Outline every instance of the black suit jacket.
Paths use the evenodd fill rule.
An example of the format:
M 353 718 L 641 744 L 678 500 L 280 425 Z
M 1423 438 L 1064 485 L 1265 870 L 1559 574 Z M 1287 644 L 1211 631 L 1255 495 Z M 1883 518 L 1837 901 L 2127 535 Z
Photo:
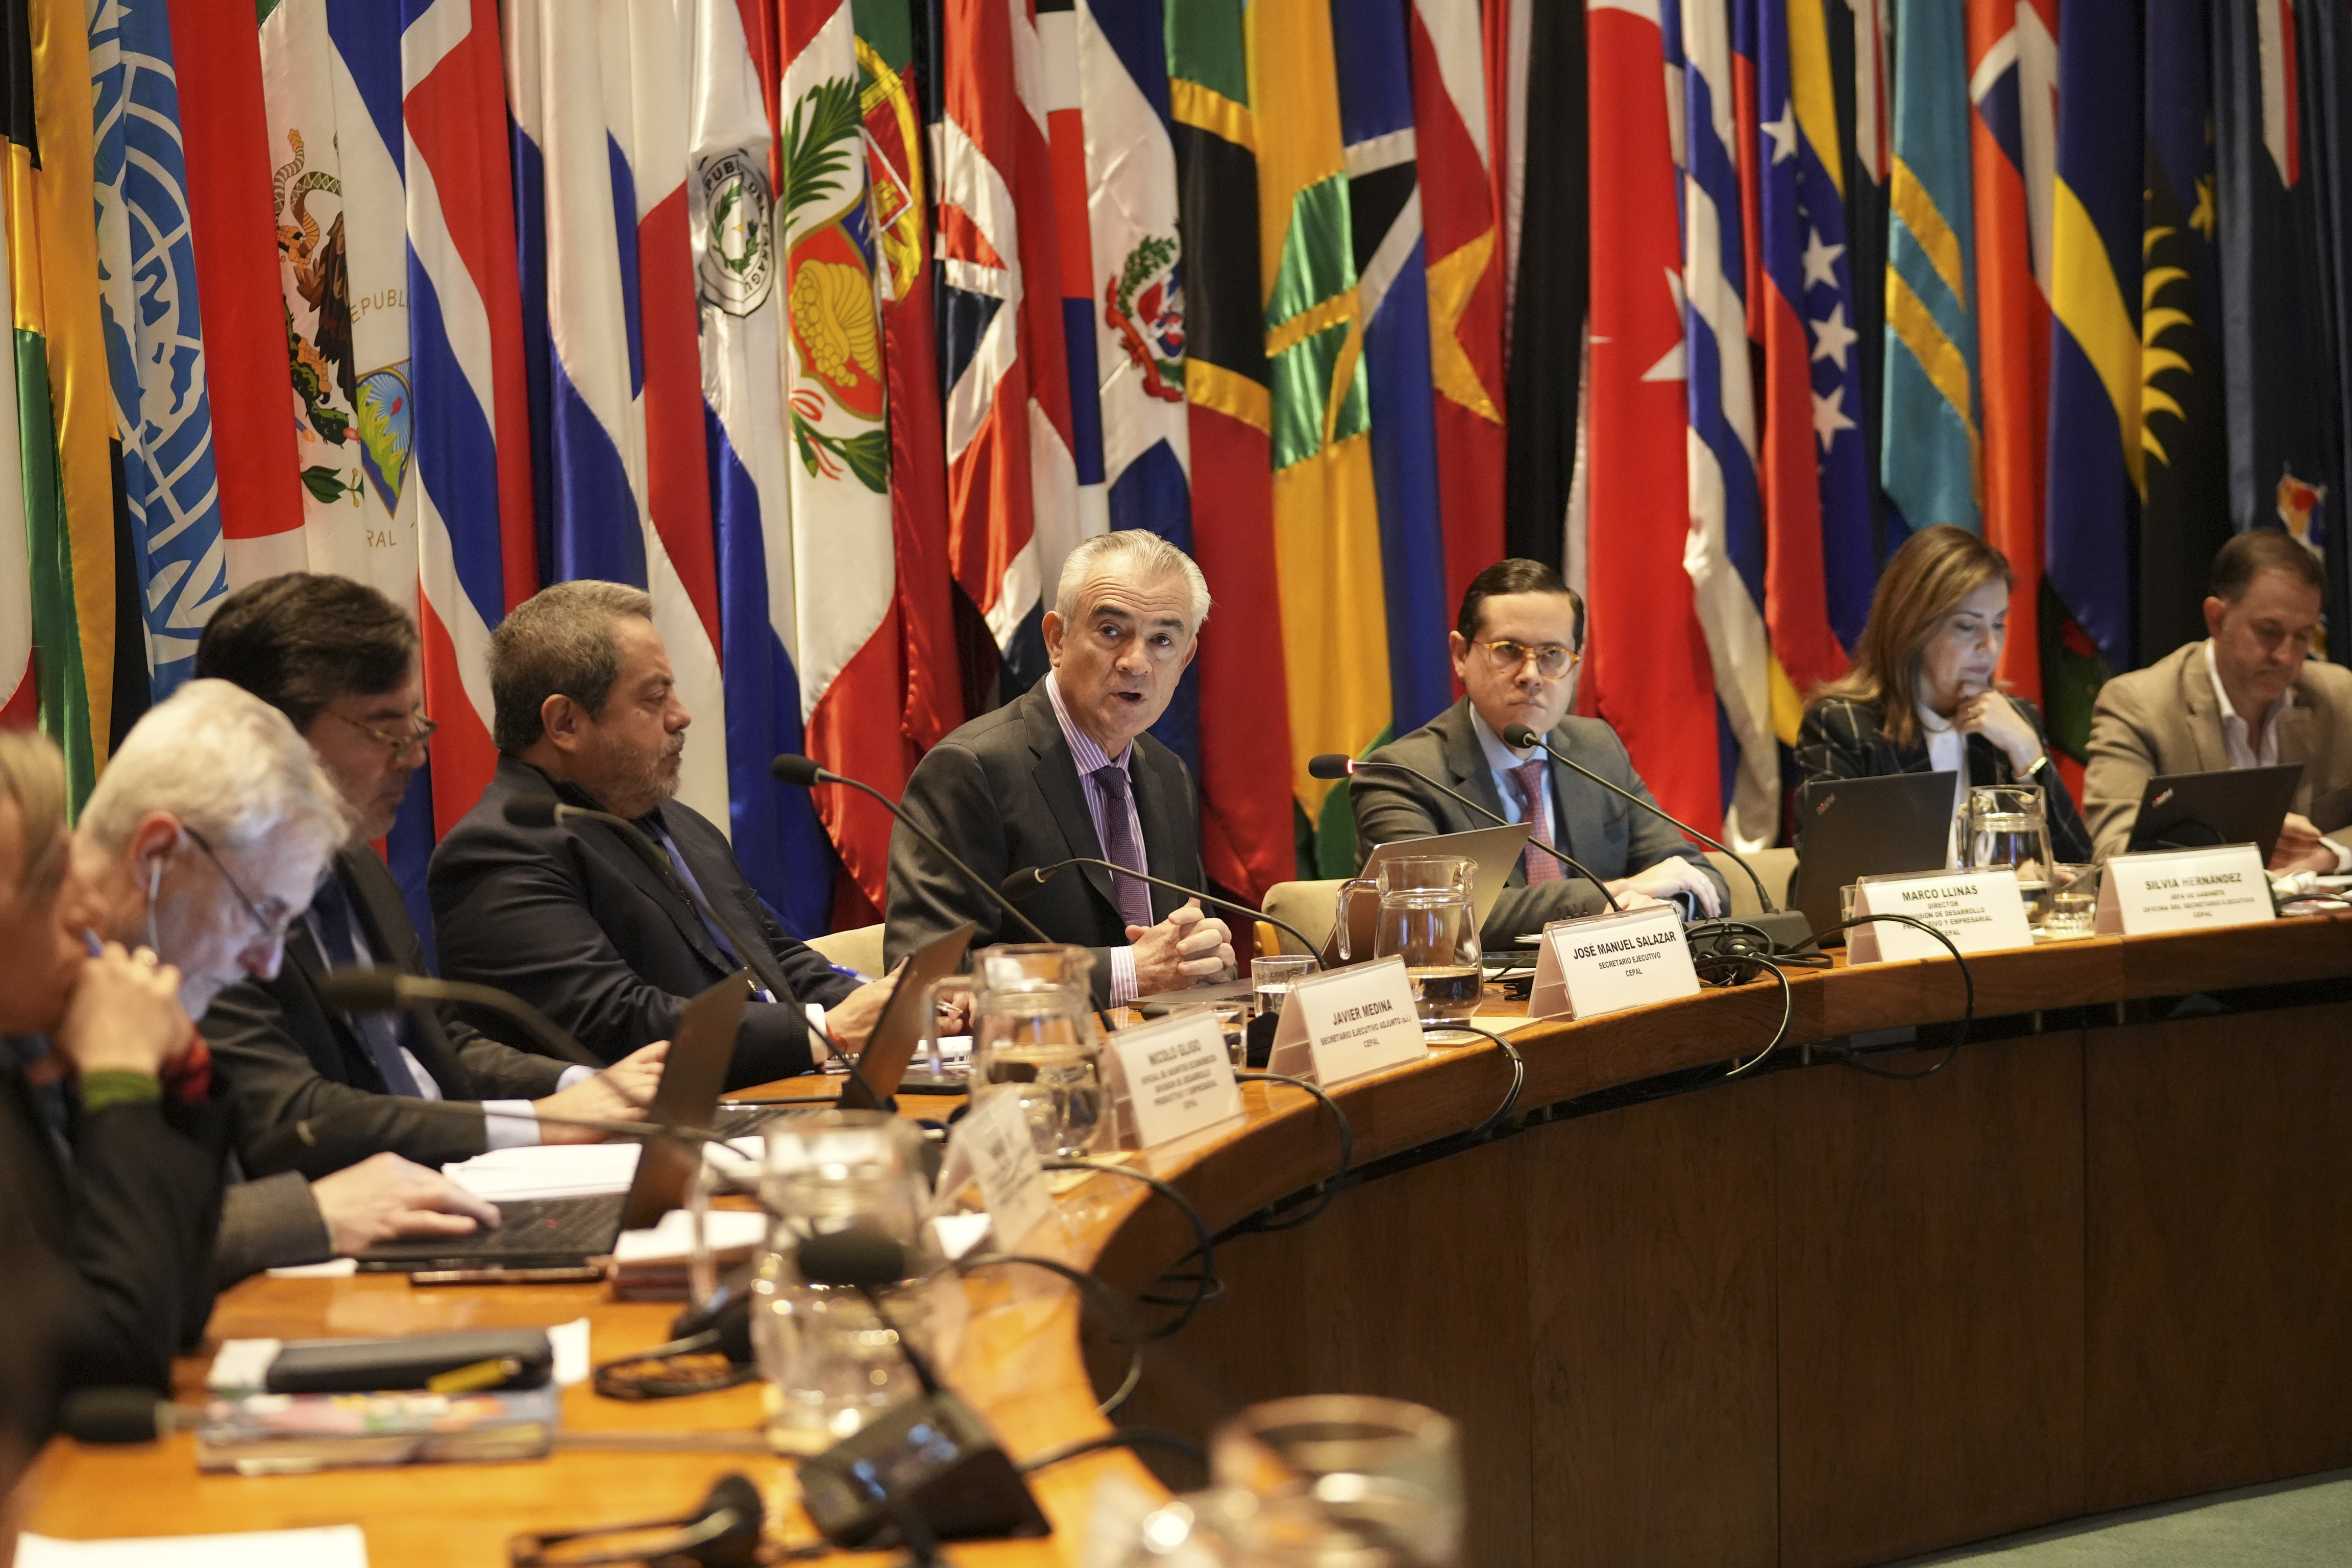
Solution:
M 1073 756 L 1043 681 L 1012 702 L 965 724 L 940 742 L 918 764 L 904 791 L 903 807 L 992 885 L 1019 868 L 1050 865 L 1073 857 L 1107 858 L 1088 812 Z M 884 953 L 891 964 L 968 920 L 978 925 L 973 946 L 1034 938 L 901 824 L 892 835 Z M 1149 873 L 1193 887 L 1202 886 L 1195 803 L 1189 773 L 1175 753 L 1146 734 L 1135 741 L 1129 779 Z M 1067 869 L 1018 904 L 1051 938 L 1093 950 L 1095 1003 L 1108 1005 L 1110 979 L 1109 949 L 1129 945 L 1110 873 L 1097 866 Z M 1151 910 L 1156 923 L 1183 903 L 1187 895 L 1152 886 Z
M 1801 723 L 1795 756 L 1804 782 L 1933 772 L 1928 747 L 1924 739 L 1910 748 L 1898 747 L 1883 731 L 1877 708 L 1846 698 L 1827 698 L 1808 708 Z M 2042 769 L 2037 781 L 2044 790 L 2047 825 L 2054 855 L 2063 863 L 2086 863 L 2092 859 L 2092 838 L 2068 788 L 2053 764 Z M 1981 735 L 1966 736 L 1967 782 L 1973 786 L 2019 783 L 2007 754 Z M 2033 703 L 2012 696 L 2011 700 L 2048 750 L 2041 712 Z M 1797 815 L 1797 847 L 1801 855 L 1802 813 Z
M 1728 909 L 1728 889 L 1699 848 L 1662 819 L 1569 770 L 1553 764 L 1549 772 L 1561 818 L 1552 843 L 1605 881 L 1627 877 L 1675 856 L 1690 860 L 1706 873 Z M 1381 844 L 1495 826 L 1492 820 L 1402 773 L 1366 770 L 1347 782 L 1357 829 L 1359 867 Z M 1465 698 L 1424 727 L 1370 754 L 1368 760 L 1400 763 L 1444 782 L 1499 814 L 1503 804 Z M 1528 886 L 1522 858 L 1481 928 L 1482 943 L 1498 945 L 1557 920 L 1604 912 L 1608 903 L 1591 883 L 1564 868 L 1561 879 Z M 1599 720 L 1569 716 L 1546 739 L 1552 747 L 1644 800 L 1652 798 L 1612 726 Z
M 51 1272 L 50 1288 L 62 1292 L 62 1345 L 56 1369 L 57 1392 L 94 1385 L 138 1385 L 169 1394 L 173 1356 L 200 1338 L 214 1294 L 212 1251 L 222 1209 L 226 1118 L 218 1107 L 171 1103 L 121 1104 L 86 1115 L 69 1100 L 63 1150 L 47 1124 L 14 1041 L 0 1041 L 0 1196 L 63 1269 Z M 15 1259 L 0 1262 L 14 1276 Z
M 672 1037 L 687 1002 L 738 968 L 712 941 L 687 891 L 665 860 L 656 866 L 617 828 L 593 822 L 524 828 L 505 820 L 505 803 L 518 795 L 555 794 L 573 805 L 596 806 L 584 792 L 511 756 L 502 756 L 495 777 L 476 806 L 446 836 L 432 856 L 428 879 L 442 969 L 446 977 L 501 987 L 531 1003 L 601 1059 L 613 1062 L 653 1040 Z M 672 800 L 656 813 L 705 895 L 744 940 L 762 940 L 789 995 L 747 1006 L 726 1084 L 736 1088 L 809 1071 L 812 1062 L 803 1003 L 834 1005 L 857 987 L 813 950 L 785 933 L 760 903 L 719 829 L 691 808 Z M 483 1025 L 519 1047 L 529 1042 L 486 1019 Z
M 318 986 L 329 965 L 304 921 L 290 929 L 279 973 L 268 984 L 248 981 L 221 993 L 201 1021 L 220 1079 L 238 1111 L 238 1150 L 247 1173 L 259 1176 L 287 1165 L 268 1156 L 266 1134 L 296 1121 L 332 1112 L 366 1119 L 346 1142 L 436 1166 L 480 1154 L 488 1144 L 484 1121 L 390 1094 L 380 1069 L 346 1016 L 323 1005 Z M 406 1044 L 449 1102 L 500 1099 L 535 1100 L 553 1092 L 567 1064 L 488 1038 L 444 1006 L 412 1012 Z M 423 947 L 394 879 L 370 846 L 344 847 L 333 863 L 376 964 L 425 974 Z M 308 1177 L 336 1169 L 338 1157 L 320 1155 L 319 1165 L 293 1164 Z

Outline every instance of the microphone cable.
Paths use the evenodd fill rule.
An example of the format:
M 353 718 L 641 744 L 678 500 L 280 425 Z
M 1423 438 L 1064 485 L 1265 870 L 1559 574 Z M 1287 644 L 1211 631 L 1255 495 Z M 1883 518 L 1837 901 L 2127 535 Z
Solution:
M 1085 1171 L 1118 1175 L 1144 1184 L 1181 1211 L 1195 1234 L 1195 1251 L 1177 1259 L 1178 1264 L 1197 1254 L 1201 1261 L 1197 1271 L 1189 1273 L 1163 1272 L 1154 1283 L 1193 1284 L 1193 1294 L 1182 1300 L 1139 1292 L 1138 1300 L 1149 1304 L 1180 1308 L 1173 1319 L 1145 1333 L 1145 1340 L 1154 1341 L 1171 1337 L 1187 1326 L 1200 1307 L 1222 1298 L 1224 1289 L 1213 1272 L 1214 1238 L 1199 1209 L 1171 1184 L 1155 1176 L 1126 1165 L 1083 1160 L 1056 1160 L 1044 1163 L 1046 1170 Z
M 1515 1045 L 1499 1034 L 1471 1023 L 1447 1024 L 1423 1021 L 1424 1037 L 1433 1030 L 1456 1029 L 1482 1036 L 1503 1052 L 1512 1069 L 1512 1082 L 1501 1103 L 1465 1141 L 1465 1147 L 1486 1142 L 1514 1111 L 1524 1090 L 1527 1076 L 1525 1059 Z
M 1051 1448 L 1017 1464 L 1016 1468 L 1024 1476 L 1088 1454 L 1122 1447 L 1155 1447 L 1177 1453 L 1205 1468 L 1208 1457 L 1198 1443 L 1165 1429 L 1137 1426 L 1123 1427 Z
M 1972 973 L 1967 960 L 1947 934 L 1928 923 L 1903 914 L 1866 914 L 1835 924 L 1808 938 L 1796 951 L 1818 944 L 1822 939 L 1870 922 L 1901 923 L 1926 931 L 1950 951 L 1965 985 L 1963 1016 L 1957 1023 L 1953 1039 L 1942 1058 L 1919 1072 L 1901 1072 L 1869 1067 L 1844 1052 L 1824 1053 L 1842 1065 L 1868 1075 L 1896 1081 L 1916 1081 L 1935 1075 L 1951 1063 L 1966 1041 L 1973 1023 L 1976 996 Z
M 982 1268 L 1005 1264 L 1024 1264 L 1055 1273 L 1076 1286 L 1084 1300 L 1093 1303 L 1107 1324 L 1105 1331 L 1112 1342 L 1129 1347 L 1129 1368 L 1120 1385 L 1097 1405 L 1098 1413 L 1108 1418 L 1121 1407 L 1140 1384 L 1143 1370 L 1145 1336 L 1139 1332 L 1131 1314 L 1105 1283 L 1092 1274 L 1058 1260 L 1037 1255 L 988 1252 L 954 1260 L 948 1267 L 960 1277 Z
M 1279 1202 L 1227 1227 L 1217 1238 L 1222 1241 L 1242 1234 L 1268 1234 L 1303 1227 L 1326 1211 L 1349 1177 L 1352 1165 L 1354 1138 L 1350 1120 L 1333 1097 L 1319 1086 L 1303 1079 L 1260 1070 L 1236 1072 L 1236 1082 L 1255 1081 L 1286 1084 L 1313 1095 L 1334 1117 L 1340 1148 L 1339 1164 L 1333 1174 L 1311 1189 L 1313 1205 L 1303 1213 L 1277 1218 Z

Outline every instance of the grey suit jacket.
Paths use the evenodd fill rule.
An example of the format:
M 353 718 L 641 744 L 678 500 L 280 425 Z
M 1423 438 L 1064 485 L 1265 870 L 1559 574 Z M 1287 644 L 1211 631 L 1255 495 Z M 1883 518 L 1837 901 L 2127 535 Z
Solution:
M 2229 769 L 2221 709 L 2207 669 L 2200 638 L 2147 668 L 2111 679 L 2101 688 L 2095 702 L 2085 780 L 2084 810 L 2099 859 L 2126 848 L 2146 784 L 2153 776 Z M 2278 721 L 2278 762 L 2304 763 L 2305 769 L 2291 807 L 2327 833 L 2352 825 L 2352 669 L 2314 658 L 2306 661 Z
M 1663 820 L 1556 763 L 1550 773 L 1562 819 L 1554 844 L 1605 881 L 1624 878 L 1675 855 L 1691 861 L 1707 874 L 1728 909 L 1728 889 L 1697 847 Z M 1401 773 L 1363 772 L 1348 781 L 1358 837 L 1359 866 L 1381 844 L 1493 826 L 1455 801 Z M 1424 727 L 1373 752 L 1369 759 L 1400 763 L 1438 779 L 1499 813 L 1503 804 L 1475 733 L 1466 697 Z M 1540 929 L 1550 921 L 1602 912 L 1608 906 L 1592 884 L 1569 871 L 1559 880 L 1528 886 L 1523 864 L 1513 868 L 1507 887 L 1482 926 L 1482 942 L 1492 946 Z M 1547 737 L 1552 747 L 1646 801 L 1651 797 L 1615 731 L 1602 721 L 1570 716 Z
M 912 773 L 903 795 L 903 807 L 992 886 L 1016 869 L 1046 866 L 1074 857 L 1106 858 L 1086 803 L 1072 753 L 1042 681 L 1020 698 L 957 729 L 927 753 Z M 901 824 L 892 835 L 884 957 L 893 965 L 923 944 L 969 920 L 978 925 L 972 946 L 1034 939 Z M 1149 873 L 1192 887 L 1202 887 L 1195 801 L 1188 772 L 1174 753 L 1147 734 L 1135 741 L 1130 779 Z M 1108 1004 L 1109 949 L 1128 944 L 1110 873 L 1097 866 L 1066 870 L 1018 904 L 1053 940 L 1085 946 L 1094 952 L 1093 985 L 1097 1006 Z M 1157 922 L 1185 902 L 1185 894 L 1152 886 L 1151 912 Z

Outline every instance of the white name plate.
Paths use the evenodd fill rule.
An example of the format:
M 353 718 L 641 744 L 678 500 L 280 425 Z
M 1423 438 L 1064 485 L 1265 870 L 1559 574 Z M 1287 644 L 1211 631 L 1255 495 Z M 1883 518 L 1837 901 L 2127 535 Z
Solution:
M 1220 1022 L 1214 1012 L 1202 1011 L 1171 1017 L 1116 1032 L 1108 1038 L 1103 1064 L 1118 1147 L 1147 1150 L 1243 1116 L 1240 1095 Z
M 1529 1007 L 1530 1017 L 1590 1017 L 1650 1003 L 1696 994 L 1700 987 L 1678 910 L 1669 904 L 1552 921 L 1544 930 Z
M 1937 928 L 1962 954 L 2032 945 L 2032 939 L 2019 883 L 2013 869 L 1939 871 L 1863 879 L 1857 889 L 1855 913 L 1905 915 Z M 1927 933 L 1895 922 L 1871 922 L 1854 927 L 1847 935 L 1848 963 L 1948 957 L 1951 950 Z
M 2105 864 L 2095 929 L 2099 932 L 2140 935 L 2273 921 L 2276 917 L 2268 877 L 2258 846 L 2248 843 L 2185 850 L 2153 851 L 2113 856 Z
M 1428 1050 L 1404 960 L 1393 957 L 1307 977 L 1295 983 L 1286 1001 L 1270 1052 L 1269 1071 L 1311 1080 L 1324 1088 L 1425 1056 Z
M 967 1180 L 977 1180 L 1001 1247 L 1011 1249 L 1053 1213 L 1052 1194 L 1013 1085 L 981 1089 L 971 1096 L 971 1110 L 953 1128 L 936 1189 L 940 1203 L 950 1202 Z

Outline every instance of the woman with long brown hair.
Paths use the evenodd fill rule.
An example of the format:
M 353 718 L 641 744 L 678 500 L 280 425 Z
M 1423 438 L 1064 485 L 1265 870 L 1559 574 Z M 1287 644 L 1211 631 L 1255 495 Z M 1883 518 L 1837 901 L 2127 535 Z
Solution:
M 2043 788 L 2053 853 L 2063 862 L 2089 861 L 2092 841 L 2071 795 L 2052 763 L 2038 709 L 1997 689 L 1993 677 L 2003 644 L 2013 574 L 2002 553 L 1964 529 L 1943 523 L 1918 531 L 1897 551 L 1878 581 L 1869 617 L 1847 674 L 1817 689 L 1809 701 L 1797 742 L 1797 760 L 1806 782 L 1943 771 L 1956 772 L 1955 819 L 1971 785 L 2032 783 Z

